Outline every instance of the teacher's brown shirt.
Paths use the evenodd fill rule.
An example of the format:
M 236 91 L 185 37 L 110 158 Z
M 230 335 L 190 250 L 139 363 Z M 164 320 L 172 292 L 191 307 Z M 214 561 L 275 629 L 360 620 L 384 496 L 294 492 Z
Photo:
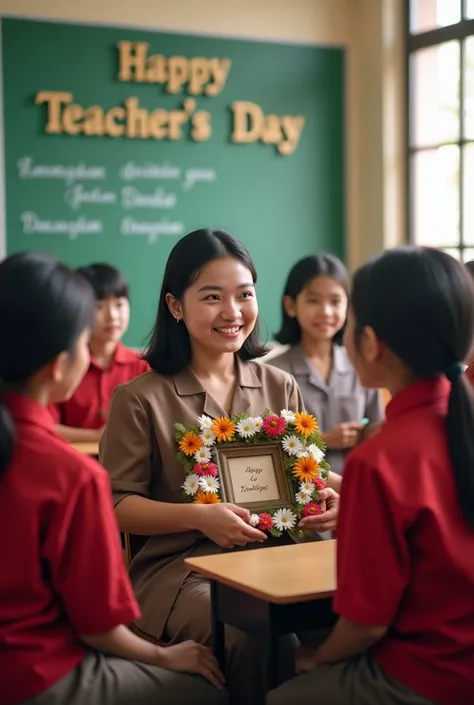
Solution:
M 187 427 L 197 423 L 197 418 L 204 413 L 215 419 L 227 414 L 205 389 L 191 369 L 187 369 L 178 375 L 165 377 L 151 371 L 132 381 L 117 388 L 111 404 L 108 422 L 100 444 L 100 460 L 111 475 L 115 506 L 128 495 L 135 494 L 157 501 L 183 503 L 182 488 L 185 477 L 184 469 L 176 458 L 177 451 L 174 424 L 181 423 Z M 133 560 L 130 569 L 131 578 L 143 615 L 136 625 L 158 639 L 162 637 L 166 622 L 180 587 L 188 572 L 183 559 L 192 556 L 219 552 L 223 550 L 197 531 L 151 536 L 144 547 Z M 276 368 L 254 362 L 244 363 L 237 358 L 238 377 L 230 411 L 231 415 L 247 413 L 253 416 L 261 415 L 267 408 L 277 413 L 284 409 L 303 410 L 303 402 L 297 385 L 292 376 Z

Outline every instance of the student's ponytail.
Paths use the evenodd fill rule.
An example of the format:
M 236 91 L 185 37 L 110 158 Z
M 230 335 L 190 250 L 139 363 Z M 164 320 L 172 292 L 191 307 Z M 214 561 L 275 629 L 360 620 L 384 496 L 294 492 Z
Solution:
M 13 454 L 15 443 L 15 428 L 13 419 L 6 405 L 4 404 L 0 394 L 0 481 L 10 462 Z
M 446 425 L 448 445 L 456 483 L 459 505 L 469 525 L 474 529 L 474 395 L 470 385 L 463 373 L 463 366 L 457 363 L 445 373 L 452 385 L 449 398 Z
M 446 435 L 460 509 L 468 525 L 474 529 L 474 396 L 465 377 L 463 363 L 471 350 L 474 337 L 474 285 L 470 275 L 461 263 L 440 250 L 420 247 L 402 247 L 388 250 L 361 267 L 354 275 L 351 302 L 355 322 L 356 342 L 365 327 L 370 327 L 384 344 L 403 361 L 415 379 L 423 379 L 447 377 L 451 384 L 446 421 Z

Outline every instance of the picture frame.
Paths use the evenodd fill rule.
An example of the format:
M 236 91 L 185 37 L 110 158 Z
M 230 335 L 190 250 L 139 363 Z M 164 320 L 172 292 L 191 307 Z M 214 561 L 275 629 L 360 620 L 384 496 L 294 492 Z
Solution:
M 214 457 L 219 470 L 221 481 L 222 498 L 226 502 L 232 503 L 247 509 L 252 513 L 271 512 L 295 505 L 295 497 L 285 468 L 284 459 L 280 443 L 265 443 L 235 443 L 227 445 L 217 445 L 214 450 Z

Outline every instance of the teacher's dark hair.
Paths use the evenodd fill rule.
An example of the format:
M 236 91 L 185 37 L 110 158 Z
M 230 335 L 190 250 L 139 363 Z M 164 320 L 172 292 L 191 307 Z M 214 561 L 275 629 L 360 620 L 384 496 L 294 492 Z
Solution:
M 11 460 L 15 444 L 15 431 L 13 419 L 2 399 L 2 392 L 11 387 L 21 391 L 31 377 L 45 365 L 63 352 L 73 352 L 79 335 L 93 322 L 94 297 L 91 287 L 81 276 L 50 256 L 31 252 L 13 254 L 0 263 L 0 329 L 2 333 L 0 352 L 0 474 L 5 472 Z
M 226 257 L 232 257 L 240 260 L 251 272 L 253 283 L 257 282 L 257 274 L 251 257 L 245 246 L 231 235 L 222 230 L 200 229 L 190 233 L 180 240 L 171 251 L 167 262 L 160 294 L 155 325 L 149 337 L 147 348 L 144 358 L 153 370 L 160 374 L 167 376 L 180 373 L 190 364 L 191 352 L 189 335 L 183 322 L 177 324 L 169 310 L 165 296 L 170 292 L 176 299 L 181 300 L 185 292 L 196 280 L 201 269 L 211 261 Z M 237 354 L 244 362 L 261 357 L 267 352 L 266 346 L 259 342 L 259 327 L 257 323 Z
M 294 265 L 289 274 L 284 289 L 281 306 L 281 316 L 282 322 L 280 330 L 274 336 L 276 341 L 283 345 L 295 345 L 299 343 L 301 338 L 301 327 L 296 317 L 290 317 L 286 311 L 284 303 L 284 297 L 289 297 L 294 301 L 313 278 L 321 276 L 330 277 L 338 282 L 349 297 L 350 285 L 350 277 L 344 264 L 335 256 L 325 253 L 304 257 Z M 333 337 L 333 342 L 340 345 L 344 334 L 344 327 Z
M 364 327 L 371 327 L 379 338 L 410 368 L 417 379 L 431 378 L 444 375 L 452 382 L 446 422 L 447 439 L 461 511 L 470 526 L 474 529 L 474 396 L 463 372 L 463 363 L 471 349 L 474 333 L 474 285 L 468 271 L 459 261 L 438 250 L 419 247 L 404 247 L 387 251 L 361 267 L 354 276 L 351 303 L 355 321 L 355 338 L 356 344 Z

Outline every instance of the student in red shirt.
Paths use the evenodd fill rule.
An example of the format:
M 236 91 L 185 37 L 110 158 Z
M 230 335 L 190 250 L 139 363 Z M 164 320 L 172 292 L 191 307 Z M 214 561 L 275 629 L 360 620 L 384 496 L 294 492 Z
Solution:
M 474 286 L 467 272 L 460 263 L 441 251 L 422 248 L 401 248 L 387 251 L 361 268 L 355 275 L 348 326 L 345 337 L 346 348 L 364 387 L 388 389 L 392 395 L 385 423 L 377 433 L 349 454 L 341 488 L 337 563 L 338 585 L 332 608 L 340 617 L 329 637 L 314 651 L 301 652 L 297 663 L 300 676 L 276 689 L 267 700 L 270 705 L 324 703 L 331 705 L 472 705 L 474 688 L 474 398 L 462 370 L 474 335 Z
M 89 367 L 81 382 L 71 398 L 50 408 L 57 426 L 58 433 L 64 438 L 72 442 L 99 441 L 106 422 L 111 399 L 115 388 L 120 384 L 128 382 L 146 372 L 149 368 L 148 364 L 133 351 L 128 349 L 120 342 L 129 325 L 130 311 L 128 283 L 123 275 L 111 265 L 97 263 L 76 270 L 91 284 L 96 299 L 95 322 L 89 345 L 91 357 Z
M 0 570 L 0 705 L 23 703 L 30 705 L 146 705 L 198 703 L 205 705 L 228 702 L 219 669 L 209 649 L 189 641 L 166 649 L 138 638 L 126 627 L 140 615 L 125 569 L 112 507 L 108 474 L 92 459 L 77 453 L 68 443 L 57 436 L 47 405 L 70 397 L 89 364 L 89 329 L 94 307 L 93 293 L 85 279 L 44 254 L 18 253 L 0 263 L 0 327 L 3 335 L 0 350 L 0 527 L 2 566 Z M 199 674 L 218 687 L 214 688 L 200 677 L 176 674 L 172 670 Z

